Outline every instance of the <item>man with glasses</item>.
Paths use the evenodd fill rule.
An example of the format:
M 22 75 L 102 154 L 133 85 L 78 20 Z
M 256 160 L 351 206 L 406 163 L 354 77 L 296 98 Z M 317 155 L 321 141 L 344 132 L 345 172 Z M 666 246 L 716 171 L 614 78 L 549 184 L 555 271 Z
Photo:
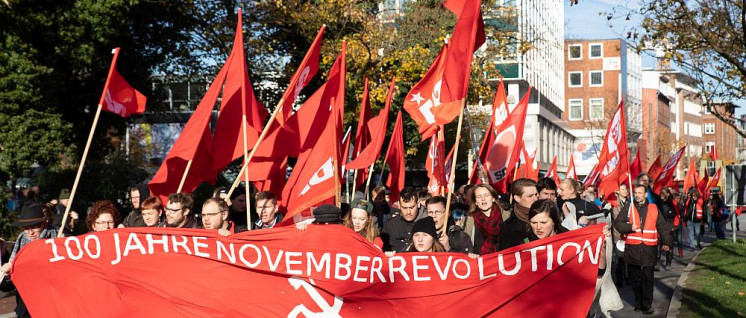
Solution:
M 446 198 L 439 196 L 435 196 L 426 200 L 425 205 L 426 207 L 427 215 L 433 218 L 440 243 L 444 246 L 446 251 L 451 252 L 471 253 L 473 250 L 473 245 L 471 241 L 471 237 L 463 231 L 463 229 L 457 225 L 453 224 L 452 220 L 449 216 L 446 236 L 444 234 L 443 227 L 445 223 L 445 207 L 447 202 Z
M 278 207 L 276 197 L 273 192 L 263 191 L 256 195 L 255 202 L 256 200 L 256 210 L 258 214 L 258 219 L 253 224 L 252 229 L 265 229 L 274 227 L 277 224 L 283 220 L 283 213 L 278 213 Z
M 200 226 L 194 217 L 190 214 L 193 203 L 193 199 L 190 195 L 182 193 L 174 193 L 169 195 L 165 211 L 166 219 L 160 226 L 161 227 L 190 228 L 199 228 Z
M 213 230 L 217 230 L 220 235 L 227 236 L 234 233 L 241 232 L 235 225 L 235 224 L 228 219 L 228 214 L 229 208 L 225 200 L 218 198 L 208 198 L 203 204 L 201 214 L 202 224 L 204 229 Z
M 411 243 L 411 239 L 412 235 L 411 231 L 418 213 L 418 198 L 416 190 L 408 187 L 403 189 L 400 193 L 399 202 L 400 215 L 392 218 L 384 224 L 381 237 L 384 242 L 384 251 L 389 251 L 404 252 Z

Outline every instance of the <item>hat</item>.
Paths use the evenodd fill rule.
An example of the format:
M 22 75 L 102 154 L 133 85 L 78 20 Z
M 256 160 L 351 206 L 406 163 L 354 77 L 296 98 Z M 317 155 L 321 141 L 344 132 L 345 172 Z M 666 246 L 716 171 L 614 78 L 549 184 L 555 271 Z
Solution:
M 70 197 L 70 190 L 68 189 L 62 189 L 59 195 L 59 199 L 62 200 L 71 198 Z
M 413 237 L 416 232 L 423 232 L 431 235 L 434 239 L 438 237 L 435 226 L 435 223 L 432 217 L 426 217 L 416 221 L 414 224 L 411 232 Z
M 43 223 L 46 219 L 44 215 L 42 205 L 37 203 L 32 204 L 24 206 L 17 221 L 13 223 L 13 226 L 18 227 L 26 227 L 35 225 Z
M 350 208 L 354 209 L 354 208 L 366 210 L 368 214 L 372 213 L 373 209 L 373 206 L 369 201 L 361 199 L 358 198 L 353 201 Z
M 341 210 L 334 205 L 329 204 L 325 204 L 314 209 L 313 214 L 315 219 L 315 223 L 340 223 Z

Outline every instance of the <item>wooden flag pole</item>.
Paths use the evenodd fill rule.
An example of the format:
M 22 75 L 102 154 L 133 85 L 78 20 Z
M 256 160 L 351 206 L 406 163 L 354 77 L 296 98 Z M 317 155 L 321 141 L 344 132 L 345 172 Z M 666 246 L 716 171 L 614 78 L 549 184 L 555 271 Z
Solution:
M 382 165 L 381 172 L 380 172 L 377 184 L 377 186 L 381 186 L 383 184 L 382 181 L 382 177 L 386 167 L 386 161 L 387 157 L 384 157 L 384 160 Z
M 351 200 L 354 200 L 354 198 L 356 191 L 356 185 L 357 187 L 356 181 L 359 169 L 355 169 L 353 174 L 352 191 Z
M 278 112 L 281 111 L 282 106 L 284 103 L 284 99 L 280 99 L 277 106 L 271 116 L 263 130 L 254 146 L 248 156 L 248 162 L 246 158 L 238 175 L 236 179 L 229 190 L 227 195 L 229 199 L 235 189 L 238 185 L 241 180 L 240 176 L 244 174 L 244 173 L 247 168 L 247 164 L 253 157 L 258 146 L 265 137 L 272 123 L 275 119 Z
M 69 201 L 66 207 L 58 233 L 57 232 L 57 237 L 62 237 L 64 228 L 72 205 L 83 169 L 88 153 L 90 146 L 100 114 L 102 109 L 102 105 L 100 103 L 98 106 L 85 148 L 81 160 L 74 182 L 70 195 Z
M 193 160 L 189 160 L 186 167 L 183 175 L 177 190 L 177 193 L 181 193 L 182 190 L 184 185 L 189 171 Z
M 248 169 L 243 169 L 246 182 L 245 183 L 246 210 L 247 224 L 247 230 L 251 230 L 252 221 L 250 211 L 251 204 L 250 189 L 249 173 Z M 247 130 L 247 118 L 244 113 L 242 122 L 244 154 L 244 162 L 248 162 L 248 153 Z M 230 196 L 227 197 L 230 198 Z
M 457 129 L 457 133 L 455 141 L 453 157 L 451 166 L 451 170 L 450 179 L 448 185 L 448 189 L 449 189 L 447 197 L 446 208 L 444 218 L 447 221 L 449 217 L 452 194 L 454 186 L 455 174 L 458 152 L 459 145 L 461 136 L 461 130 L 463 121 L 463 117 L 466 100 L 465 97 L 462 101 L 458 124 Z
M 337 113 L 335 105 L 335 98 L 332 96 L 331 101 L 332 109 L 334 110 L 330 115 L 332 117 L 334 133 L 333 150 L 333 163 L 334 169 L 335 191 L 335 205 L 339 208 L 341 208 L 340 192 L 341 190 L 339 179 L 339 167 L 338 163 L 339 147 L 339 142 L 337 126 Z
M 83 154 L 70 195 L 70 197 L 63 216 L 59 230 L 56 237 L 62 237 L 64 228 L 73 203 L 77 188 L 87 156 L 99 117 L 103 106 L 104 98 L 108 88 L 112 74 L 115 68 L 119 52 L 119 48 L 115 48 L 112 53 L 113 53 L 112 64 L 111 62 L 110 69 L 105 84 L 103 92 L 98 104 L 96 112 L 86 145 Z
M 369 173 L 366 184 L 365 191 L 365 196 L 366 200 L 370 201 L 369 192 L 369 188 L 372 177 L 374 170 L 374 168 L 375 160 L 371 165 L 369 169 Z

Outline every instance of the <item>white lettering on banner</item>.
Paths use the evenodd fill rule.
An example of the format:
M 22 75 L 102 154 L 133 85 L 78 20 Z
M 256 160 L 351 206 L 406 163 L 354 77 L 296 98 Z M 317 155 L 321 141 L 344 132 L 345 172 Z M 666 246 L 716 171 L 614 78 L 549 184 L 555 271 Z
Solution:
M 74 237 L 70 237 L 66 238 L 65 242 L 65 246 L 68 254 L 68 257 L 72 260 L 78 260 L 82 258 L 83 257 L 83 253 L 80 242 L 77 237 L 72 236 Z M 74 242 L 77 248 L 76 247 L 78 254 L 76 255 L 72 253 L 74 253 L 70 245 L 70 242 Z
M 506 105 L 504 101 L 501 102 L 501 103 L 495 111 L 493 115 L 494 119 L 494 127 L 496 128 L 498 127 L 507 119 L 508 115 L 508 110 Z
M 333 162 L 330 156 L 325 163 L 319 168 L 316 173 L 314 173 L 308 184 L 304 187 L 300 194 L 300 196 L 304 195 L 312 187 L 320 183 L 332 178 L 334 173 L 334 167 Z
M 683 148 L 682 150 L 677 151 L 669 160 L 666 164 L 662 172 L 657 179 L 658 180 L 664 180 L 668 174 L 669 171 L 675 168 L 675 167 L 678 163 L 679 159 L 680 158 L 683 152 Z
M 111 95 L 110 89 L 107 89 L 104 100 L 107 111 L 114 113 L 123 117 L 127 115 L 127 111 L 126 107 L 122 104 L 114 100 Z M 128 102 L 132 99 L 128 97 L 124 102 Z
M 343 303 L 343 298 L 334 295 L 334 300 L 332 306 L 327 302 L 315 287 L 315 283 L 309 278 L 309 283 L 298 277 L 290 277 L 288 280 L 291 286 L 296 290 L 298 290 L 302 287 L 315 303 L 321 310 L 321 312 L 313 312 L 303 304 L 300 304 L 294 307 L 287 317 L 292 318 L 298 317 L 301 315 L 308 318 L 315 317 L 329 317 L 327 318 L 341 317 L 340 313 Z
M 304 87 L 307 79 L 310 72 L 310 67 L 306 66 L 302 71 L 299 77 L 294 90 L 293 100 L 297 100 L 297 98 Z
M 424 104 L 420 106 L 418 102 L 419 109 L 428 124 L 435 124 L 435 118 L 432 112 L 432 109 L 439 106 L 441 104 L 440 97 L 441 92 L 442 78 L 434 85 L 432 93 L 430 99 L 426 100 Z M 415 96 L 420 96 L 419 93 Z M 415 97 L 411 100 L 414 101 Z

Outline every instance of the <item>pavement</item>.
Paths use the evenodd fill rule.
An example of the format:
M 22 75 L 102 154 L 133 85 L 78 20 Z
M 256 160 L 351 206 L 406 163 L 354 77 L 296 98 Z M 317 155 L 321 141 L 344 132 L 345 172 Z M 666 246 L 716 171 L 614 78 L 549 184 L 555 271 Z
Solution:
M 612 317 L 616 318 L 639 317 L 652 318 L 677 317 L 678 311 L 681 305 L 681 285 L 685 285 L 687 273 L 693 269 L 693 265 L 689 266 L 690 261 L 699 254 L 700 250 L 690 251 L 684 249 L 683 257 L 679 257 L 675 248 L 674 256 L 670 270 L 666 271 L 662 269 L 654 273 L 655 280 L 654 287 L 653 303 L 652 308 L 656 311 L 651 315 L 647 315 L 634 311 L 634 294 L 631 287 L 625 284 L 622 288 L 618 290 L 624 304 L 624 308 L 622 310 L 611 312 Z M 715 232 L 706 229 L 702 239 L 702 244 L 703 248 L 707 248 L 710 244 L 716 240 Z M 742 214 L 738 219 L 743 227 L 740 232 L 737 232 L 737 238 L 746 238 L 746 214 Z M 730 223 L 726 227 L 726 239 L 732 239 L 732 231 Z M 665 257 L 661 257 L 661 261 L 665 261 Z

